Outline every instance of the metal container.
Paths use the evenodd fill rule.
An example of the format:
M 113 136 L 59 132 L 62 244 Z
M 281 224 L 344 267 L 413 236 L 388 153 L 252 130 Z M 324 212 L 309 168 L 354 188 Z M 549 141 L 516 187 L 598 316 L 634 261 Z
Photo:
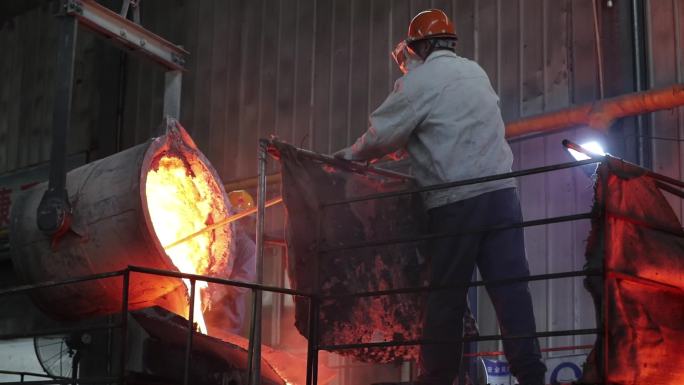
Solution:
M 36 210 L 47 185 L 43 183 L 17 196 L 11 211 L 10 243 L 13 263 L 18 275 L 27 283 L 63 280 L 69 278 L 120 270 L 132 265 L 168 270 L 178 270 L 164 250 L 155 233 L 148 208 L 145 187 L 148 172 L 163 154 L 173 153 L 194 167 L 203 167 L 209 171 L 223 205 L 216 215 L 226 215 L 228 205 L 222 185 L 214 169 L 179 124 L 167 134 L 111 156 L 73 170 L 67 174 L 67 187 L 73 211 L 73 220 L 70 231 L 58 239 L 52 239 L 38 230 L 36 223 Z M 121 311 L 122 277 L 106 279 L 53 287 L 34 292 L 33 300 L 46 313 L 60 319 L 76 319 Z M 181 280 L 172 278 L 138 274 L 130 276 L 129 306 L 132 310 L 158 305 L 183 316 L 188 316 L 188 298 L 186 289 Z M 230 227 L 214 231 L 229 242 Z

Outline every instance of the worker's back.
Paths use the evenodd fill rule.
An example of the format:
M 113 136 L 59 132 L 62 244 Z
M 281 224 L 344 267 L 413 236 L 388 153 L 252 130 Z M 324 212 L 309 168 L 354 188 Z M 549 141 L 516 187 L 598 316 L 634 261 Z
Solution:
M 407 149 L 411 157 L 415 175 L 422 186 L 510 172 L 513 158 L 510 148 L 505 139 L 505 129 L 501 116 L 498 98 L 484 70 L 476 63 L 445 50 L 439 50 L 430 55 L 425 62 L 399 80 L 397 85 L 406 96 L 419 118 L 418 123 L 407 144 Z M 425 197 L 429 209 L 492 191 L 515 186 L 513 178 L 428 193 Z

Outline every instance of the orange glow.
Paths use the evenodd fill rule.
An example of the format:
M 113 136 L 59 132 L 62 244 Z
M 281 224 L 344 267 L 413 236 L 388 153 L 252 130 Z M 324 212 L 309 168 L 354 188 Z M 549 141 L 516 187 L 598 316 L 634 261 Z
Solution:
M 154 229 L 161 245 L 168 245 L 177 240 L 204 228 L 214 222 L 213 216 L 222 211 L 222 197 L 212 176 L 201 163 L 190 165 L 187 160 L 171 155 L 163 155 L 156 166 L 147 173 L 146 188 L 147 205 Z M 215 237 L 227 234 L 219 229 L 214 231 L 204 233 L 173 247 L 165 247 L 165 252 L 180 272 L 206 275 L 217 266 L 225 263 L 227 246 L 227 241 L 217 241 Z M 206 282 L 196 281 L 194 318 L 201 332 L 206 334 L 207 330 L 202 311 L 202 290 L 208 286 Z M 183 280 L 185 284 L 190 292 L 190 280 Z

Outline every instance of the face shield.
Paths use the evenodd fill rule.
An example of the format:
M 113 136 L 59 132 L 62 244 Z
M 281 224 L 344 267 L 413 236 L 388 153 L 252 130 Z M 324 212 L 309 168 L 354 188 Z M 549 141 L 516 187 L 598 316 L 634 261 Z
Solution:
M 408 45 L 405 40 L 398 43 L 392 52 L 392 56 L 397 65 L 404 75 L 419 65 L 422 64 L 422 60 L 420 58 Z

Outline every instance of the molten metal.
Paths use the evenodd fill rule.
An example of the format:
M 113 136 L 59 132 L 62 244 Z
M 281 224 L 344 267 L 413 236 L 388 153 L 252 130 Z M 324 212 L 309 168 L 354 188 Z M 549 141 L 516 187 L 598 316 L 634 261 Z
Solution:
M 179 239 L 196 232 L 214 223 L 214 214 L 226 212 L 220 191 L 215 180 L 203 164 L 198 162 L 192 167 L 189 162 L 178 155 L 167 153 L 158 159 L 154 168 L 148 171 L 145 189 L 149 211 L 155 233 L 162 245 L 168 245 Z M 203 233 L 174 247 L 165 247 L 165 251 L 180 272 L 206 275 L 218 265 L 225 265 L 227 256 L 225 248 L 215 242 L 218 230 Z M 197 322 L 201 332 L 206 333 L 206 327 L 202 313 L 201 290 L 207 287 L 207 283 L 198 280 L 195 291 L 194 318 Z M 190 280 L 184 280 L 185 285 L 190 293 Z

